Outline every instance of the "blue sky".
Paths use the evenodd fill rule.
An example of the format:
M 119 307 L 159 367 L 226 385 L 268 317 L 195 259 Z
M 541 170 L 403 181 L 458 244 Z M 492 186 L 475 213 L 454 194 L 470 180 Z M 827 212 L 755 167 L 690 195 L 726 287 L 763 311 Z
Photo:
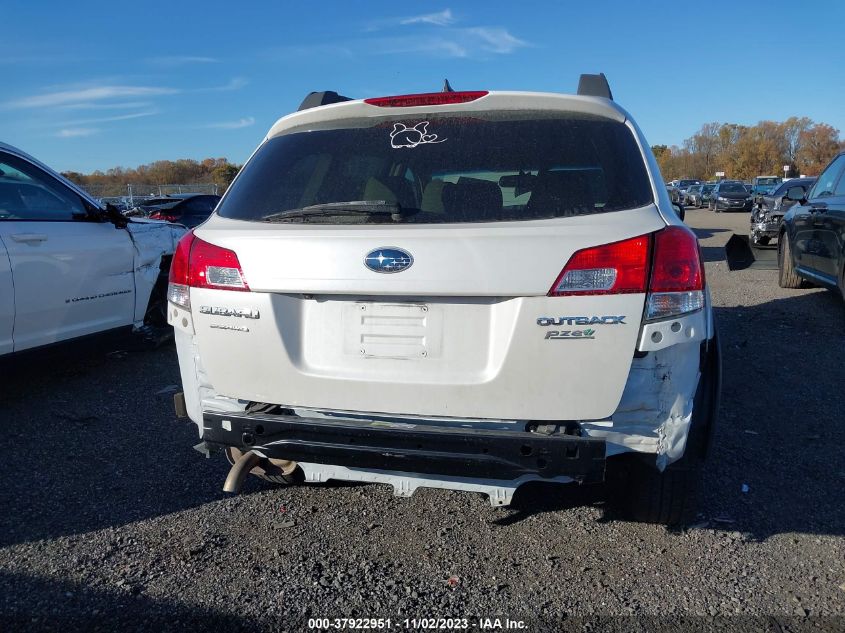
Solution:
M 633 2 L 629 1 L 521 2 L 351 2 L 216 2 L 212 1 L 76 2 L 4 0 L 0 28 L 0 139 L 28 151 L 57 169 L 85 171 L 137 165 L 159 159 L 222 157 L 243 162 L 277 118 L 295 109 L 308 91 L 331 89 L 355 98 L 440 90 L 445 76 L 455 88 L 574 92 L 580 72 L 606 72 L 616 100 L 633 114 L 651 144 L 677 144 L 708 121 L 728 121 L 747 124 L 804 115 L 845 131 L 845 53 L 841 46 L 845 1 L 802 2 L 797 19 L 795 2 Z

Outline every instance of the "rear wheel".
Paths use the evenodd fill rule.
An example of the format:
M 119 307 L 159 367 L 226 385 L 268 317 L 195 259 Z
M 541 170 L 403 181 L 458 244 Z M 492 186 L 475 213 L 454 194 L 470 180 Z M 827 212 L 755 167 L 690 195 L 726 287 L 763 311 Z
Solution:
M 654 465 L 647 463 L 635 455 L 626 455 L 608 463 L 608 480 L 612 488 L 612 502 L 617 511 L 626 519 L 634 521 L 667 525 L 677 525 L 685 523 L 692 515 L 696 502 L 701 470 L 699 464 L 693 461 L 688 464 L 681 464 L 687 460 L 683 459 L 678 463 L 671 465 L 662 472 L 658 471 Z
M 167 322 L 167 299 L 168 277 L 169 268 L 160 270 L 158 278 L 151 292 L 144 318 L 143 325 L 135 331 L 144 348 L 156 349 L 173 338 L 173 330 Z
M 796 273 L 792 256 L 789 239 L 785 233 L 782 233 L 778 242 L 778 254 L 779 286 L 783 288 L 800 288 L 803 284 L 803 279 Z
M 144 319 L 144 324 L 149 327 L 160 328 L 167 326 L 167 299 L 168 271 L 161 271 L 151 293 Z

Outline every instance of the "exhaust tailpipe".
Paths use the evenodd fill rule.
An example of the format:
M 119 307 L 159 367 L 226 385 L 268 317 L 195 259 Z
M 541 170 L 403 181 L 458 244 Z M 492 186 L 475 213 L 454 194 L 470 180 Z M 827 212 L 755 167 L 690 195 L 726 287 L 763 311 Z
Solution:
M 251 451 L 247 451 L 237 459 L 230 469 L 224 484 L 223 489 L 225 492 L 237 494 L 242 488 L 245 479 L 252 469 L 259 465 L 263 458 L 257 454 Z

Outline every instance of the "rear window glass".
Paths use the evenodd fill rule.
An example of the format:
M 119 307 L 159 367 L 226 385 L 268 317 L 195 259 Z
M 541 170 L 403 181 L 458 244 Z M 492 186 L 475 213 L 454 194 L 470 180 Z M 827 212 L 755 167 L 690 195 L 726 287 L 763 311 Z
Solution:
M 335 129 L 298 130 L 265 141 L 237 178 L 218 208 L 219 216 L 252 221 L 343 224 L 348 223 L 435 223 L 507 221 L 552 218 L 632 209 L 652 202 L 652 191 L 643 160 L 632 133 L 624 124 L 596 117 L 551 115 L 544 113 L 497 112 L 462 117 L 438 115 L 422 119 L 392 118 L 335 122 Z

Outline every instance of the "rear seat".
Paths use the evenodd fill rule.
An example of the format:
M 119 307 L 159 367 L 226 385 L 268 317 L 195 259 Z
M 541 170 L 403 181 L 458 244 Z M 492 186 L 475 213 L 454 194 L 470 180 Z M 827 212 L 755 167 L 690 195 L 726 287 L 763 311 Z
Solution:
M 497 183 L 485 180 L 465 177 L 459 177 L 457 184 L 437 179 L 430 182 L 425 188 L 422 198 L 421 210 L 431 213 L 448 213 L 450 217 L 458 221 L 464 220 L 473 221 L 483 218 L 494 220 L 500 216 L 503 208 L 503 199 L 501 190 Z
M 586 174 L 579 170 L 559 170 L 542 172 L 537 177 L 529 200 L 526 207 L 527 216 L 542 217 L 552 215 L 559 217 L 564 216 L 576 215 L 594 210 L 595 200 Z

